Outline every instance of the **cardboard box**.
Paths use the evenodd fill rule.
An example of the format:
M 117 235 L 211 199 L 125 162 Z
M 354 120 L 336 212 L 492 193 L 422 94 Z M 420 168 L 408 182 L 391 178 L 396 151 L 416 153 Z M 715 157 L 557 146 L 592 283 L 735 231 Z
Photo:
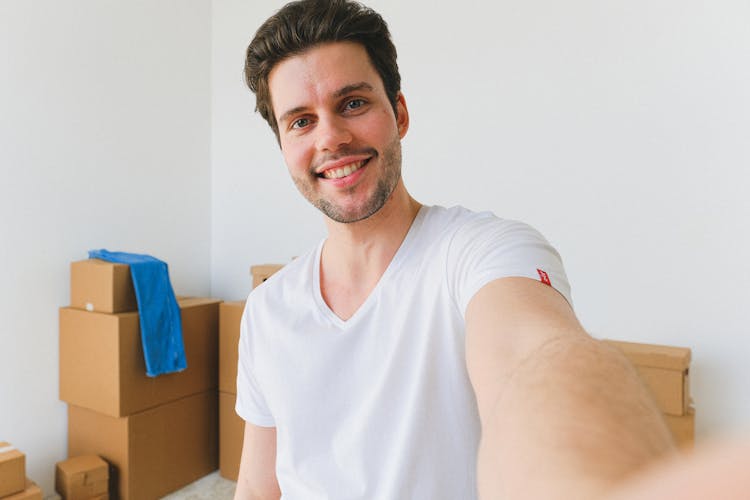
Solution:
M 687 348 L 637 343 L 607 340 L 606 342 L 620 349 L 635 367 L 641 377 L 651 391 L 661 411 L 668 415 L 681 416 L 686 414 L 690 403 L 689 378 L 689 366 L 691 358 L 691 350 Z
M 635 365 L 639 375 L 650 389 L 660 409 L 667 415 L 681 416 L 686 414 L 690 403 L 689 390 L 689 372 L 687 369 L 683 371 Z
M 157 499 L 186 485 L 216 470 L 218 466 L 218 399 L 216 389 L 190 396 L 125 417 L 113 417 L 69 404 L 68 413 L 68 456 L 98 455 L 116 467 L 110 491 L 114 498 L 141 500 Z
M 238 480 L 240 461 L 244 437 L 244 431 L 245 421 L 235 413 L 235 407 L 236 395 L 232 393 L 227 393 L 219 392 L 219 454 L 220 476 L 234 481 Z
M 281 264 L 267 264 L 263 265 L 259 265 L 251 266 L 251 273 L 253 280 L 253 289 L 265 281 L 272 275 L 284 266 Z
M 27 478 L 26 477 L 24 485 L 24 489 L 20 492 L 2 498 L 2 500 L 42 500 L 42 490 L 32 481 Z
M 234 394 L 236 393 L 236 386 L 238 355 L 238 345 L 240 334 L 240 325 L 245 306 L 245 301 L 237 302 L 223 302 L 219 307 L 219 391 Z
M 146 375 L 137 313 L 104 314 L 69 308 L 60 308 L 60 399 L 73 405 L 94 410 L 112 416 L 125 416 L 190 395 L 216 388 L 218 367 L 218 324 L 219 300 L 194 298 L 179 300 L 187 365 L 185 371 L 152 377 Z
M 86 500 L 108 494 L 109 480 L 109 465 L 101 457 L 94 455 L 86 455 L 69 458 L 56 464 L 55 489 L 65 500 Z
M 25 456 L 22 452 L 7 442 L 0 442 L 0 497 L 2 497 L 24 491 L 26 483 Z
M 138 309 L 129 265 L 112 263 L 97 259 L 89 259 L 71 263 L 70 298 L 71 307 L 93 311 L 111 313 L 134 311 Z
M 680 416 L 664 415 L 667 424 L 673 436 L 678 447 L 682 449 L 691 449 L 694 447 L 695 435 L 695 411 L 691 406 L 687 411 L 685 415 Z

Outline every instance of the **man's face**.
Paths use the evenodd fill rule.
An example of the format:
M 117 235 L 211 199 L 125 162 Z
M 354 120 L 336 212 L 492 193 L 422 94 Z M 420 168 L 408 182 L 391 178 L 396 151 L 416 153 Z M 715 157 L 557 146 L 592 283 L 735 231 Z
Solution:
M 336 42 L 318 46 L 278 63 L 271 72 L 268 79 L 272 105 L 278 124 L 281 148 L 292 178 L 303 196 L 330 218 L 339 222 L 355 222 L 371 216 L 384 205 L 400 180 L 401 158 L 400 140 L 408 129 L 408 114 L 403 97 L 399 94 L 398 121 L 386 95 L 381 78 L 371 63 L 366 51 L 361 45 L 349 42 Z

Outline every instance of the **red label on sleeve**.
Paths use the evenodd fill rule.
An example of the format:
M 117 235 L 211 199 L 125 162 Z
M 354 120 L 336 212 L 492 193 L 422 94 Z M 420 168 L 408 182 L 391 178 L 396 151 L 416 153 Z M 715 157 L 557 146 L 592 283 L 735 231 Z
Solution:
M 547 273 L 541 269 L 537 269 L 537 271 L 540 277 L 541 282 L 549 286 L 551 286 L 551 282 Z

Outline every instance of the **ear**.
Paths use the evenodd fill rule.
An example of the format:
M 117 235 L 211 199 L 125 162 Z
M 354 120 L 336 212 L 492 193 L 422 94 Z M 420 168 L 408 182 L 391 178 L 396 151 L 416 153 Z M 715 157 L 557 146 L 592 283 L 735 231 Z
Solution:
M 399 137 L 403 139 L 407 132 L 409 127 L 409 115 L 405 99 L 403 93 L 399 92 L 397 96 L 397 101 L 396 105 L 397 115 L 396 117 L 399 134 Z

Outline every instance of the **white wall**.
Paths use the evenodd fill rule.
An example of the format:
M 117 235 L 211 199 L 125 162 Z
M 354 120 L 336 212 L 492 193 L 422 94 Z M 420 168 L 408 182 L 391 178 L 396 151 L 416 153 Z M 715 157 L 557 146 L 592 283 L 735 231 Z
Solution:
M 562 253 L 573 288 L 577 311 L 586 328 L 596 336 L 687 346 L 694 348 L 692 379 L 699 437 L 744 427 L 750 419 L 746 366 L 750 348 L 745 312 L 750 306 L 750 200 L 745 193 L 750 186 L 750 64 L 750 4 L 744 0 L 691 1 L 677 0 L 483 2 L 474 0 L 455 2 L 373 0 L 368 3 L 383 14 L 390 26 L 398 49 L 404 90 L 411 113 L 411 128 L 404 144 L 404 177 L 415 198 L 427 204 L 462 205 L 528 221 L 543 231 Z M 243 297 L 250 288 L 246 270 L 252 263 L 283 262 L 300 253 L 325 233 L 320 216 L 302 200 L 289 179 L 271 132 L 259 116 L 252 113 L 254 100 L 243 86 L 241 71 L 245 46 L 261 22 L 284 2 L 227 0 L 213 2 L 213 164 L 212 293 L 220 296 Z
M 210 0 L 109 1 L 3 0 L 0 4 L 0 282 L 0 440 L 8 440 L 26 453 L 27 475 L 39 483 L 47 495 L 54 492 L 54 463 L 66 457 L 66 405 L 58 400 L 58 307 L 69 303 L 69 262 L 87 257 L 86 250 L 99 247 L 152 254 L 168 261 L 175 290 L 179 293 L 204 295 L 210 292 Z
M 324 225 L 316 210 L 312 208 L 298 195 L 289 177 L 274 136 L 264 121 L 254 112 L 255 100 L 244 84 L 243 67 L 245 50 L 256 28 L 282 4 L 265 1 L 222 0 L 213 2 L 212 97 L 212 250 L 211 254 L 212 292 L 229 300 L 245 299 L 251 288 L 249 266 L 256 264 L 287 262 L 324 234 Z

